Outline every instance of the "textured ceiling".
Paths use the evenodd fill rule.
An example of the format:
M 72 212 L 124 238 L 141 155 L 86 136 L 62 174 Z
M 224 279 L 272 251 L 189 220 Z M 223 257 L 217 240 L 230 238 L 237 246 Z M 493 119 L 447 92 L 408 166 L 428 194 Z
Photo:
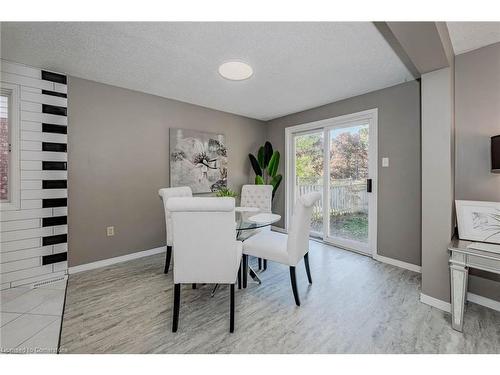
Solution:
M 412 79 L 411 75 L 373 25 L 369 22 L 293 23 L 64 23 L 5 23 L 1 25 L 2 57 L 8 60 L 68 73 L 75 76 L 157 95 L 262 120 L 270 119 L 393 85 Z M 219 64 L 232 58 L 249 62 L 255 71 L 253 77 L 245 81 L 233 82 L 221 78 L 217 71 Z
M 500 22 L 448 22 L 447 25 L 455 54 L 460 54 L 495 43 L 500 42 Z

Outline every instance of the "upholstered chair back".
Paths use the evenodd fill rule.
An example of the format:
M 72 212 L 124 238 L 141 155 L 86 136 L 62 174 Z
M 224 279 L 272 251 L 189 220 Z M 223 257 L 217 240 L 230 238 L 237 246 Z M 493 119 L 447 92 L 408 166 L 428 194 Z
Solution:
M 272 192 L 273 188 L 272 185 L 243 185 L 241 192 L 241 200 L 240 205 L 246 207 L 256 207 L 260 209 L 264 212 L 271 212 L 272 204 Z
M 172 216 L 174 259 L 174 283 L 234 283 L 236 278 L 241 258 L 241 243 L 236 242 L 235 217 L 235 198 L 196 197 L 198 198 L 170 198 L 167 203 L 167 209 L 171 212 Z
M 166 231 L 166 246 L 172 246 L 172 222 L 171 215 L 167 208 L 167 202 L 170 198 L 177 197 L 192 197 L 192 191 L 190 187 L 176 187 L 172 188 L 163 188 L 159 190 L 159 195 L 162 199 L 164 206 L 165 213 Z
M 291 265 L 296 265 L 309 249 L 309 235 L 311 222 L 311 218 L 314 204 L 321 199 L 321 194 L 317 192 L 313 192 L 311 193 L 305 194 L 298 198 L 296 202 L 291 220 L 291 224 L 288 233 L 287 248 L 290 264 Z

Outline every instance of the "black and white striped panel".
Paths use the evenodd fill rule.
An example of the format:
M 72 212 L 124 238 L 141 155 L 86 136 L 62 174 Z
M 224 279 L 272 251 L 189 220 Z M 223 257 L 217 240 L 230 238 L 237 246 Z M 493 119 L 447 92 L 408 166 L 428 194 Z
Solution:
M 42 171 L 67 171 L 67 137 L 61 137 L 61 134 L 67 134 L 67 109 L 67 105 L 55 105 L 53 101 L 51 104 L 42 104 L 42 113 L 54 116 L 55 119 L 62 118 L 66 118 L 66 121 L 55 121 L 56 123 L 42 122 L 42 155 L 56 154 L 65 155 L 64 158 L 55 158 L 59 160 L 46 159 L 42 159 Z M 42 190 L 47 192 L 46 197 L 42 201 L 42 208 L 67 207 L 67 179 L 42 179 Z M 41 79 L 61 86 L 67 84 L 67 77 L 61 74 L 42 70 Z M 57 234 L 42 237 L 42 246 L 47 246 L 59 244 L 67 244 L 67 233 L 62 234 Z M 67 225 L 67 215 L 55 216 L 42 219 L 42 227 L 50 227 L 54 226 Z M 42 256 L 42 265 L 67 261 L 67 252 Z M 67 99 L 67 94 L 63 92 L 44 90 L 41 93 L 50 97 Z M 65 197 L 53 196 L 49 192 L 61 192 Z M 66 122 L 66 126 L 60 125 Z
M 32 284 L 59 279 L 67 275 L 67 214 L 68 210 L 67 205 L 67 136 L 68 132 L 67 93 L 67 79 L 65 75 L 10 62 L 0 59 L 1 81 L 12 86 L 17 86 L 19 93 L 19 179 L 20 194 L 14 208 L 0 209 L 0 289 Z

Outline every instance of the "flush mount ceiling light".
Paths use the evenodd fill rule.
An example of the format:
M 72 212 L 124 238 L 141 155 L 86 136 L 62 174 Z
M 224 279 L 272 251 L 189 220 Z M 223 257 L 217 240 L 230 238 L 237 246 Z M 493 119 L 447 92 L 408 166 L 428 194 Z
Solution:
M 220 65 L 218 70 L 220 75 L 225 78 L 229 80 L 237 81 L 244 80 L 250 78 L 253 74 L 253 70 L 251 66 L 243 62 L 239 61 L 229 61 Z

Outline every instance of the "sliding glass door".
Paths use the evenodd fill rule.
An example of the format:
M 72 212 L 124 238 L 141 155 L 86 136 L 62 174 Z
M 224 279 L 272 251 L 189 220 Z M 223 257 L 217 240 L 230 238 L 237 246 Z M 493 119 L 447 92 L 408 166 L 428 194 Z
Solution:
M 317 191 L 323 195 L 321 201 L 315 205 L 312 218 L 311 234 L 337 246 L 369 254 L 376 252 L 376 192 L 375 179 L 377 166 L 376 139 L 376 110 L 373 110 L 314 123 L 301 125 L 287 130 L 287 137 L 289 172 L 288 184 L 289 192 L 287 203 L 289 207 L 288 218 L 292 216 L 294 202 L 300 196 L 308 192 Z
M 369 122 L 353 122 L 332 127 L 327 130 L 329 154 L 328 171 L 328 227 L 327 240 L 345 247 L 364 252 L 369 252 L 368 239 L 370 222 L 369 221 L 369 148 Z

